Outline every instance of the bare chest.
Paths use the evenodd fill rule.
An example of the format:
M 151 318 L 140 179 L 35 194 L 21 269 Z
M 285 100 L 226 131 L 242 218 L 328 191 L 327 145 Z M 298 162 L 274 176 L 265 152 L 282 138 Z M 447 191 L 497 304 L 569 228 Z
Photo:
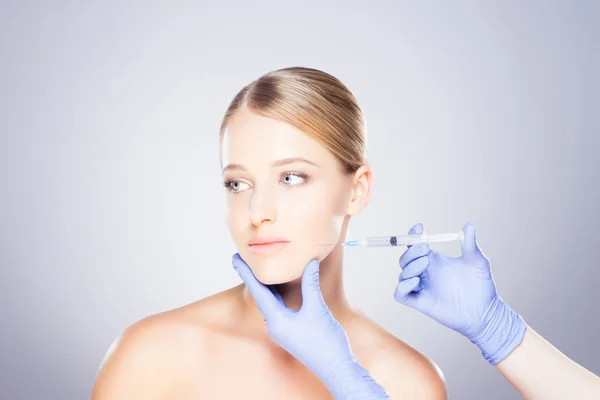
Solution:
M 208 360 L 204 360 L 190 369 L 198 373 L 187 375 L 182 385 L 181 399 L 211 399 L 243 399 L 278 400 L 282 399 L 297 400 L 309 399 L 314 400 L 333 400 L 332 395 L 317 377 L 301 365 L 290 366 L 270 357 L 268 353 L 256 353 L 256 351 L 238 349 L 233 351 L 224 351 Z

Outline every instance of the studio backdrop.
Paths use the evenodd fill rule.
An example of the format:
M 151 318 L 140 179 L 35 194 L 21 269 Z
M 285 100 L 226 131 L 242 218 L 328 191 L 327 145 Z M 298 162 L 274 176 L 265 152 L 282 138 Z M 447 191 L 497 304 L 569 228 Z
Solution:
M 0 12 L 0 303 L 0 399 L 88 399 L 99 365 L 111 344 L 127 326 L 147 316 L 185 305 L 241 283 L 230 262 L 236 250 L 226 226 L 219 160 L 219 124 L 232 97 L 245 85 L 267 72 L 292 65 L 319 69 L 338 77 L 354 93 L 365 113 L 368 130 L 368 159 L 374 173 L 371 204 L 351 221 L 349 238 L 403 233 L 420 221 L 429 233 L 459 231 L 468 220 L 476 222 L 478 243 L 490 260 L 499 293 L 538 332 L 568 356 L 596 374 L 600 373 L 598 206 L 600 202 L 598 112 L 598 6 L 591 2 L 358 2 L 116 2 L 7 1 Z M 396 303 L 393 297 L 403 248 L 345 249 L 344 279 L 349 300 L 387 330 L 434 361 L 443 372 L 451 399 L 518 399 L 518 395 L 468 340 L 412 309 Z M 450 257 L 461 254 L 457 242 L 431 245 Z

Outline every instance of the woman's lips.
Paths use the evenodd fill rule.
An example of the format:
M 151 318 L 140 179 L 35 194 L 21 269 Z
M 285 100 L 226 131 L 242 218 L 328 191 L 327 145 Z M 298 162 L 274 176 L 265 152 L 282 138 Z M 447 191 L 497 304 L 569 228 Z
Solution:
M 250 252 L 256 255 L 272 255 L 277 253 L 283 249 L 289 242 L 280 241 L 282 242 L 273 242 L 269 243 L 259 244 L 247 245 Z

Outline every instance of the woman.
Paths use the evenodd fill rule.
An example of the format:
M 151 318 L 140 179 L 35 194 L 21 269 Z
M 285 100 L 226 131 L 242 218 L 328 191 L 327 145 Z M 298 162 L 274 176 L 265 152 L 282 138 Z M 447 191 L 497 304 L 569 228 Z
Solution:
M 344 241 L 350 219 L 369 203 L 371 191 L 371 172 L 366 160 L 366 135 L 363 114 L 353 95 L 339 80 L 322 71 L 298 67 L 272 71 L 247 86 L 235 96 L 224 117 L 221 128 L 220 156 L 226 193 L 227 224 L 241 257 L 259 282 L 272 288 L 287 308 L 298 310 L 302 303 L 302 275 L 309 260 L 319 260 L 320 290 L 328 309 L 346 333 L 354 357 L 392 398 L 446 399 L 445 381 L 435 364 L 351 307 L 344 293 L 342 274 Z M 247 398 L 252 399 L 330 399 L 332 395 L 321 379 L 289 353 L 270 339 L 261 311 L 246 286 L 242 284 L 197 302 L 143 319 L 125 330 L 109 351 L 100 369 L 92 394 L 93 400 L 142 398 L 147 399 Z

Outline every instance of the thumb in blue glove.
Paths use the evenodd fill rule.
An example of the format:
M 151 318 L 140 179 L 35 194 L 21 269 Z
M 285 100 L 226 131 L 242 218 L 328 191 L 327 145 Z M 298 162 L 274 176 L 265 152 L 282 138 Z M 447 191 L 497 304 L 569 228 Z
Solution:
M 324 301 L 320 288 L 318 260 L 311 260 L 306 266 L 301 279 L 302 305 L 298 311 L 286 307 L 281 295 L 274 286 L 267 286 L 258 281 L 251 270 L 238 254 L 234 254 L 232 262 L 233 266 L 245 284 L 263 314 L 270 339 L 289 353 L 304 365 L 319 378 L 336 398 L 348 398 L 359 391 L 371 393 L 375 391 L 383 398 L 387 398 L 382 388 L 376 385 L 366 370 L 362 368 L 352 354 L 346 333 L 340 323 L 335 319 Z M 352 383 L 358 375 L 366 381 Z
M 453 259 L 431 249 L 427 243 L 411 246 L 401 255 L 399 262 L 402 270 L 394 295 L 396 301 L 419 311 L 468 338 L 479 347 L 486 360 L 495 365 L 507 356 L 522 341 L 526 327 L 522 318 L 506 305 L 499 296 L 492 276 L 490 262 L 479 247 L 476 239 L 475 226 L 471 221 L 463 227 L 464 239 L 461 244 L 462 255 Z M 423 233 L 423 224 L 417 224 L 410 229 L 409 234 Z

